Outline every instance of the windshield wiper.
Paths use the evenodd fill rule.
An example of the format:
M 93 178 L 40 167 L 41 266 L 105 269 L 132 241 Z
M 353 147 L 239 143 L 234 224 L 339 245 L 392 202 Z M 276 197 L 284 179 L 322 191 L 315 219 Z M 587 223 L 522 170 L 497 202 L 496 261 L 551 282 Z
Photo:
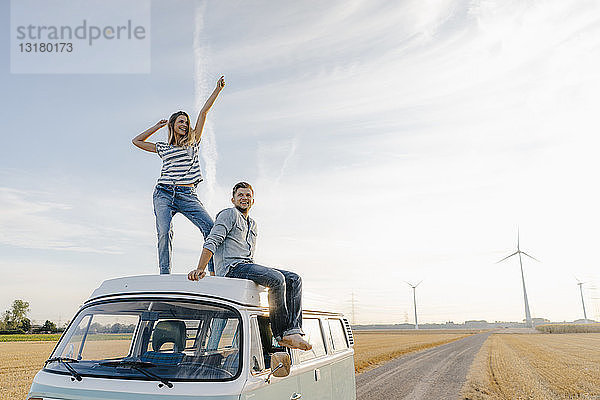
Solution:
M 121 360 L 119 361 L 110 361 L 100 362 L 99 364 L 103 366 L 131 368 L 145 375 L 146 376 L 159 381 L 163 384 L 170 388 L 174 385 L 166 379 L 147 371 L 143 368 L 155 367 L 156 365 L 150 362 L 141 361 L 135 360 Z
M 70 373 L 77 381 L 81 381 L 82 379 L 81 375 L 74 369 L 68 364 L 73 363 L 78 363 L 79 361 L 75 359 L 69 358 L 57 357 L 53 357 L 55 358 L 49 358 L 49 359 L 45 361 L 44 365 L 48 365 L 46 364 L 53 362 L 58 362 L 65 366 L 65 367 Z

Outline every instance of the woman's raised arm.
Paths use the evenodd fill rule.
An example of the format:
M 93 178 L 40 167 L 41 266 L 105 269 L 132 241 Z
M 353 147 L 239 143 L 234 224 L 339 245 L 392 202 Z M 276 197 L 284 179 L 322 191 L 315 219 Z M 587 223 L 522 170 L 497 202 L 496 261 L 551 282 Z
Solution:
M 224 76 L 221 76 L 217 82 L 216 87 L 211 95 L 207 100 L 202 108 L 200 112 L 195 126 L 192 131 L 195 143 L 199 142 L 201 137 L 207 114 L 210 109 L 214 103 L 220 92 L 225 85 Z
M 132 143 L 139 148 L 151 152 L 156 152 L 156 147 L 155 143 L 147 142 L 146 141 L 151 135 L 161 128 L 166 125 L 168 121 L 163 119 L 158 122 L 153 126 L 138 135 L 132 139 Z

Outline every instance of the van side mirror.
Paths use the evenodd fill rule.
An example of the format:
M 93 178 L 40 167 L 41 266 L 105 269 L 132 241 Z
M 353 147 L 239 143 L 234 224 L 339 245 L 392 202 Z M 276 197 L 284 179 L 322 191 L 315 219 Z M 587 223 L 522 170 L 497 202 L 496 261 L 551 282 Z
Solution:
M 276 377 L 285 377 L 290 374 L 291 364 L 291 359 L 289 354 L 285 352 L 277 352 L 271 355 L 271 371 L 267 377 L 265 382 L 269 383 L 272 375 Z

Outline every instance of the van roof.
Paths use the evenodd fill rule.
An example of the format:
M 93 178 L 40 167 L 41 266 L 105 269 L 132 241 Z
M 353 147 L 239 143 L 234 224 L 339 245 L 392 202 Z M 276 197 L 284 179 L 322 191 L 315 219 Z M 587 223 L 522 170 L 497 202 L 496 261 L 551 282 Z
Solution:
M 229 278 L 213 276 L 208 276 L 198 281 L 190 281 L 185 274 L 171 274 L 161 275 L 155 274 L 124 277 L 106 280 L 92 293 L 86 303 L 100 299 L 126 295 L 177 295 L 200 296 L 206 298 L 211 298 L 233 302 L 243 306 L 260 307 L 264 312 L 268 312 L 268 307 L 263 307 L 260 303 L 260 293 L 265 292 L 266 288 L 246 279 Z M 342 317 L 342 313 L 302 309 L 303 314 L 326 315 Z
M 208 276 L 198 281 L 191 281 L 187 279 L 187 275 L 179 274 L 169 274 L 167 275 L 147 275 L 123 277 L 104 281 L 92 294 L 87 302 L 107 297 L 136 294 L 168 294 L 191 295 L 215 298 L 234 302 L 243 305 L 260 307 L 260 298 L 259 293 L 267 289 L 249 280 L 242 279 Z

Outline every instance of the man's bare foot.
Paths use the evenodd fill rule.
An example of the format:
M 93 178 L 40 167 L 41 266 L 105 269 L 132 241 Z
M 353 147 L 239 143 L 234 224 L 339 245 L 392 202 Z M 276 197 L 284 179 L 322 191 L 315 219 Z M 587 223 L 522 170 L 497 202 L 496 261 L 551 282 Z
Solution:
M 308 350 L 312 349 L 312 345 L 308 342 L 304 340 L 300 334 L 294 334 L 290 335 L 285 335 L 279 342 L 279 344 L 285 347 L 298 349 L 303 350 Z

